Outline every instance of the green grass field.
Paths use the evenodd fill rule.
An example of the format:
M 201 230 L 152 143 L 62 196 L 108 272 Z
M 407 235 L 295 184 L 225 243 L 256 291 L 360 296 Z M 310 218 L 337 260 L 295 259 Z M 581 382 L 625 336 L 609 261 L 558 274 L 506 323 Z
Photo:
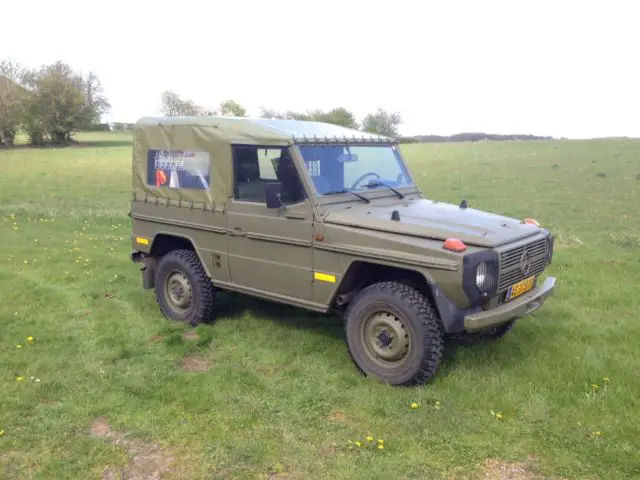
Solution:
M 142 290 L 138 268 L 129 261 L 130 138 L 125 134 L 91 134 L 94 145 L 74 148 L 0 150 L 0 458 L 0 479 L 241 478 L 297 479 L 552 478 L 640 478 L 640 294 L 640 141 L 621 140 L 409 145 L 402 147 L 427 197 L 458 203 L 464 197 L 472 206 L 518 217 L 533 216 L 557 235 L 556 253 L 549 272 L 558 278 L 558 290 L 540 312 L 519 322 L 509 335 L 495 344 L 447 345 L 443 367 L 433 383 L 416 389 L 395 389 L 361 377 L 349 359 L 340 321 L 236 295 L 222 296 L 220 318 L 193 331 L 162 318 L 151 291 Z M 368 447 L 367 436 L 384 440 L 384 449 Z M 349 441 L 364 441 L 364 446 L 350 448 Z

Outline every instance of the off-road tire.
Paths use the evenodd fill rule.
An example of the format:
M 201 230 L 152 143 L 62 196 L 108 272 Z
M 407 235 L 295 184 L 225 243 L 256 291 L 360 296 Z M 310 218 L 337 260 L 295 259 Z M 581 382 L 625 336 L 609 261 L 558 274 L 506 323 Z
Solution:
M 442 325 L 437 313 L 427 298 L 414 288 L 399 282 L 389 281 L 370 285 L 358 293 L 350 303 L 345 314 L 345 326 L 347 342 L 350 355 L 358 369 L 367 376 L 377 377 L 381 382 L 397 386 L 412 386 L 422 384 L 432 379 L 441 364 L 444 347 L 444 337 Z M 402 324 L 402 330 L 410 343 L 405 357 L 399 360 L 399 365 L 380 365 L 381 359 L 374 360 L 366 336 L 367 322 L 373 322 L 374 315 L 391 315 Z
M 190 250 L 179 249 L 171 251 L 161 257 L 158 262 L 155 274 L 155 292 L 157 302 L 164 316 L 170 319 L 194 326 L 213 318 L 215 306 L 215 289 L 210 280 L 196 253 Z M 185 283 L 188 287 L 188 294 L 192 297 L 188 308 L 181 312 L 176 311 L 171 305 L 171 299 L 167 298 L 166 287 L 168 276 L 177 272 L 187 279 Z

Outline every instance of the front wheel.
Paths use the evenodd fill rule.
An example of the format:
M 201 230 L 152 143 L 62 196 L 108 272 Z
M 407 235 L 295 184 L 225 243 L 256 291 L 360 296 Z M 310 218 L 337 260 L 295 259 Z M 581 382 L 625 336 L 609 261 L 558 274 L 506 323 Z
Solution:
M 215 296 L 215 290 L 196 253 L 190 250 L 173 250 L 160 258 L 156 271 L 155 285 L 156 299 L 162 312 L 167 318 L 195 326 L 211 318 L 214 314 Z
M 437 314 L 427 298 L 415 289 L 402 283 L 391 281 L 373 284 L 359 292 L 349 306 L 346 313 L 346 334 L 349 351 L 354 362 L 365 375 L 376 377 L 386 383 L 398 386 L 409 386 L 425 383 L 433 377 L 441 363 L 444 345 L 442 326 Z

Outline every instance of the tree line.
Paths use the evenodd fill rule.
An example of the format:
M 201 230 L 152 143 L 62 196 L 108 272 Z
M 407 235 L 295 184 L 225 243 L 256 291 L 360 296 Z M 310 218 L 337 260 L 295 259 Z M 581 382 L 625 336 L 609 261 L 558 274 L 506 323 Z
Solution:
M 465 132 L 447 136 L 437 135 L 418 135 L 410 137 L 402 137 L 400 140 L 404 143 L 437 143 L 460 142 L 497 141 L 514 140 L 553 140 L 552 136 L 539 136 L 528 134 L 492 134 L 481 132 Z
M 100 122 L 101 115 L 109 111 L 110 105 L 104 94 L 100 79 L 92 72 L 84 73 L 75 71 L 71 66 L 59 61 L 49 65 L 43 65 L 38 68 L 28 68 L 4 59 L 0 64 L 0 145 L 12 146 L 18 133 L 25 133 L 32 145 L 55 144 L 65 144 L 71 142 L 71 134 L 76 131 L 90 128 Z
M 18 133 L 26 134 L 31 145 L 57 144 L 70 144 L 72 133 L 85 130 L 131 130 L 132 124 L 118 122 L 110 125 L 101 122 L 101 116 L 109 110 L 111 106 L 105 95 L 99 78 L 92 72 L 84 73 L 75 71 L 71 66 L 59 61 L 49 65 L 43 65 L 38 68 L 28 68 L 4 59 L 0 64 L 0 145 L 12 146 Z M 400 137 L 397 131 L 403 120 L 398 112 L 389 112 L 380 108 L 368 114 L 359 122 L 354 114 L 346 108 L 339 106 L 326 111 L 317 109 L 300 112 L 288 110 L 283 111 L 261 107 L 259 118 L 287 119 L 319 121 L 396 138 L 403 143 L 447 142 L 495 140 L 547 139 L 552 137 L 538 137 L 531 135 L 500 135 L 481 133 L 462 133 L 450 136 L 424 135 Z M 164 91 L 160 99 L 160 112 L 167 116 L 192 116 L 199 115 L 247 117 L 247 110 L 235 100 L 225 100 L 214 108 L 204 108 L 172 91 Z
M 281 111 L 264 107 L 261 107 L 260 118 L 286 119 L 316 121 L 328 123 L 392 137 L 398 137 L 398 128 L 402 121 L 401 114 L 394 112 L 388 112 L 383 109 L 367 114 L 360 125 L 354 114 L 344 107 L 336 107 L 327 111 L 316 109 L 303 112 L 298 112 L 289 110 Z M 199 106 L 189 99 L 184 99 L 174 92 L 166 91 L 161 94 L 161 111 L 164 116 L 187 116 L 200 115 L 246 117 L 247 113 L 246 109 L 234 100 L 228 100 L 221 102 L 217 108 L 210 109 Z

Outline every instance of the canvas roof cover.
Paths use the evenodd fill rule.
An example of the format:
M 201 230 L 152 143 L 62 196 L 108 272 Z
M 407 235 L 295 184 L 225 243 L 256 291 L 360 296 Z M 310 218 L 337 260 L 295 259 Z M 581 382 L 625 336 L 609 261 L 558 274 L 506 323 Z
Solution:
M 215 210 L 222 210 L 228 198 L 232 196 L 233 168 L 231 150 L 232 144 L 265 145 L 289 145 L 296 142 L 354 142 L 394 142 L 391 138 L 327 123 L 306 121 L 257 118 L 200 116 L 192 117 L 144 117 L 138 120 L 134 126 L 133 191 L 135 200 L 156 201 L 161 198 L 163 203 L 204 205 Z M 154 183 L 149 170 L 158 165 L 158 157 L 175 159 L 178 154 L 185 156 L 193 165 L 208 166 L 206 188 L 195 189 L 187 188 L 171 188 L 169 182 L 160 186 Z

